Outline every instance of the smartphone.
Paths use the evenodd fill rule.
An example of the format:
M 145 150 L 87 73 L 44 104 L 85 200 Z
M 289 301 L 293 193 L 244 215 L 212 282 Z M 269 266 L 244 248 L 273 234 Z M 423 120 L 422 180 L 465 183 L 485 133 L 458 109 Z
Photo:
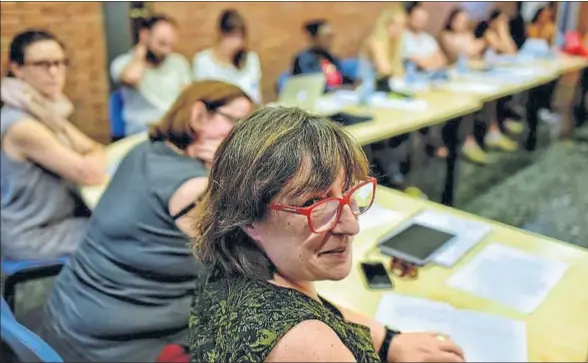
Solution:
M 393 283 L 388 274 L 384 265 L 380 262 L 365 262 L 360 264 L 367 286 L 372 289 L 391 289 L 394 287 Z

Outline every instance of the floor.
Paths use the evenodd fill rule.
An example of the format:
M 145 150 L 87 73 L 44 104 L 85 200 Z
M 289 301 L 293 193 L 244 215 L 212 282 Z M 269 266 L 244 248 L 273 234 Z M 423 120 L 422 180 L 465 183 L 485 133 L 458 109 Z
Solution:
M 513 226 L 545 235 L 588 248 L 588 225 L 586 218 L 588 207 L 588 191 L 586 183 L 588 179 L 588 126 L 576 130 L 574 139 L 564 141 L 552 140 L 548 125 L 542 125 L 539 148 L 533 152 L 522 150 L 512 153 L 491 152 L 491 156 L 494 160 L 491 165 L 479 166 L 459 160 L 458 178 L 453 207 Z M 414 171 L 409 179 L 411 184 L 417 186 L 434 200 L 439 201 L 441 191 L 439 181 L 445 170 L 444 161 L 429 158 L 421 170 Z
M 503 169 L 488 171 L 493 173 L 491 177 L 484 174 L 488 172 L 470 165 L 464 165 L 462 172 L 462 185 L 458 186 L 457 207 L 471 213 L 588 248 L 588 226 L 587 222 L 588 200 L 587 184 L 588 178 L 588 142 L 577 140 L 554 143 L 534 155 L 530 155 L 523 151 L 513 155 L 504 155 L 509 166 Z M 473 180 L 493 179 L 498 177 L 499 181 L 488 188 L 477 190 L 475 182 L 468 183 L 464 176 Z

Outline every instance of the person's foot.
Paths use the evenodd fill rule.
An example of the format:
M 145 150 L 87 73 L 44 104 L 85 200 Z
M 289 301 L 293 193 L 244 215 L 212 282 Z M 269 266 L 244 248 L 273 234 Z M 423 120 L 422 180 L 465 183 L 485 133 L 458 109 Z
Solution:
M 471 144 L 465 144 L 462 148 L 462 154 L 465 159 L 473 163 L 483 165 L 487 165 L 489 162 L 489 158 L 487 153 L 475 143 Z
M 421 199 L 428 199 L 427 195 L 424 193 L 418 188 L 413 186 L 410 186 L 404 189 L 404 193 L 405 193 L 410 196 Z
M 509 134 L 517 135 L 521 134 L 524 130 L 524 126 L 522 122 L 518 121 L 515 121 L 511 119 L 508 119 L 504 121 L 504 126 L 506 130 L 507 130 Z
M 485 139 L 485 144 L 490 148 L 508 152 L 513 152 L 518 150 L 518 143 L 514 141 L 500 133 L 489 133 Z
M 543 108 L 538 111 L 538 116 L 541 121 L 546 123 L 549 124 L 556 124 L 560 122 L 562 117 L 558 114 L 554 112 L 544 108 Z

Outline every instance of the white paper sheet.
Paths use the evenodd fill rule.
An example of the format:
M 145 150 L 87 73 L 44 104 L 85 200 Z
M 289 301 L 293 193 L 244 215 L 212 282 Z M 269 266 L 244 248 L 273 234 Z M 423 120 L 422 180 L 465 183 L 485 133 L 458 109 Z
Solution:
M 524 322 L 469 310 L 458 310 L 448 304 L 426 299 L 412 297 L 394 293 L 386 293 L 382 297 L 375 316 L 375 320 L 405 332 L 429 331 L 448 334 L 463 350 L 467 362 L 524 362 L 528 360 L 527 349 L 526 326 Z
M 465 92 L 477 94 L 490 94 L 497 91 L 498 87 L 492 84 L 477 83 L 459 82 L 453 81 L 442 86 L 450 91 L 459 92 Z
M 525 313 L 530 314 L 541 304 L 551 290 L 563 276 L 569 265 L 563 262 L 539 257 L 511 247 L 499 244 L 492 244 L 479 253 L 467 264 L 447 280 L 448 285 L 506 305 Z
M 359 217 L 360 231 L 368 230 L 379 226 L 388 225 L 393 222 L 398 221 L 404 218 L 404 214 L 400 212 L 384 208 L 374 204 L 367 212 Z
M 492 229 L 489 225 L 484 223 L 465 219 L 446 213 L 426 209 L 413 217 L 411 221 L 417 223 L 444 231 L 455 235 L 443 248 L 436 253 L 432 260 L 435 263 L 447 267 L 452 267 L 457 262 L 470 250 L 480 242 Z
M 386 92 L 374 92 L 371 97 L 369 106 L 381 108 L 393 108 L 413 111 L 427 110 L 428 104 L 424 99 L 402 99 L 390 98 Z M 317 108 L 325 108 L 337 106 L 341 108 L 359 103 L 359 96 L 357 92 L 348 90 L 337 90 L 330 96 L 320 100 L 317 104 Z
M 375 94 L 370 101 L 370 105 L 373 107 L 384 108 L 389 108 L 400 109 L 410 111 L 423 111 L 427 109 L 428 105 L 427 101 L 420 99 L 401 99 L 389 98 L 386 94 L 382 95 Z

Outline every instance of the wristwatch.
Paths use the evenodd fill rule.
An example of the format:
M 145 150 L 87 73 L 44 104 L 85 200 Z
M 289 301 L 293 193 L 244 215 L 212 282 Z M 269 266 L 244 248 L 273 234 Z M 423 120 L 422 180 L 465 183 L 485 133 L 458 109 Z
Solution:
M 386 363 L 391 342 L 396 335 L 401 334 L 401 332 L 397 330 L 394 330 L 388 327 L 385 327 L 386 330 L 384 339 L 379 351 L 379 355 L 380 359 L 381 362 Z

